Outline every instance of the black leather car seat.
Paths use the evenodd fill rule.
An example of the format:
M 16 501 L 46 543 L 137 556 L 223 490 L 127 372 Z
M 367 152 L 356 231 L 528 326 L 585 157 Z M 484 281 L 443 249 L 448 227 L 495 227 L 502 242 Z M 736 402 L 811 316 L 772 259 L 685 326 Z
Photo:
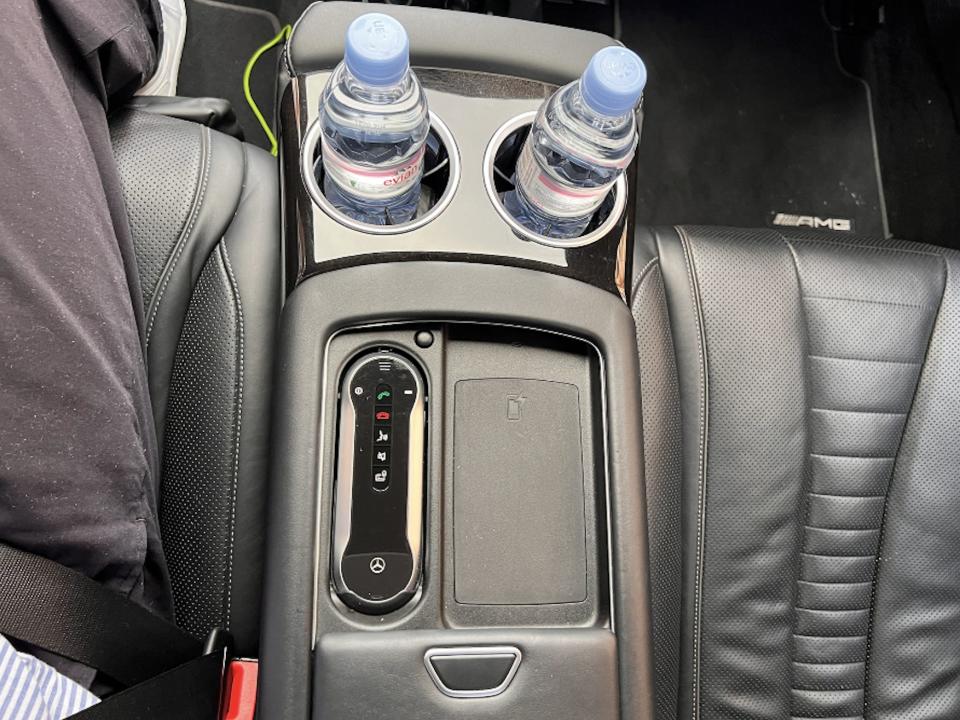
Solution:
M 279 189 L 276 161 L 265 152 L 200 124 L 130 109 L 111 119 L 111 132 L 136 249 L 146 317 L 148 375 L 162 457 L 160 512 L 161 534 L 172 580 L 178 625 L 201 638 L 217 625 L 231 630 L 240 655 L 257 654 L 268 450 L 271 357 L 280 303 Z
M 960 717 L 960 253 L 898 241 L 857 240 L 848 234 L 689 227 L 646 232 L 638 244 L 632 305 L 637 324 L 641 374 L 659 718 L 727 719 L 854 718 L 913 720 Z

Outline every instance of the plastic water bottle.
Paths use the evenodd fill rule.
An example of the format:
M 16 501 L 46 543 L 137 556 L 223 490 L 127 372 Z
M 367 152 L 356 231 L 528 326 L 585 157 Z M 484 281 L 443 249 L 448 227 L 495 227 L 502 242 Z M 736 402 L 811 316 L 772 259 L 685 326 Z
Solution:
M 516 189 L 504 194 L 504 206 L 518 222 L 535 233 L 552 238 L 573 238 L 582 235 L 614 183 L 632 160 L 638 141 L 635 109 L 641 99 L 647 76 L 645 65 L 636 54 L 622 47 L 606 47 L 594 55 L 581 78 L 557 90 L 541 107 L 518 158 L 514 180 Z
M 409 64 L 409 42 L 405 29 L 396 19 L 380 13 L 369 13 L 355 19 L 347 30 L 344 59 L 334 70 L 323 93 L 320 109 L 325 195 L 337 209 L 355 220 L 374 225 L 402 224 L 413 219 L 419 202 L 425 143 L 429 130 L 428 106 L 421 87 Z

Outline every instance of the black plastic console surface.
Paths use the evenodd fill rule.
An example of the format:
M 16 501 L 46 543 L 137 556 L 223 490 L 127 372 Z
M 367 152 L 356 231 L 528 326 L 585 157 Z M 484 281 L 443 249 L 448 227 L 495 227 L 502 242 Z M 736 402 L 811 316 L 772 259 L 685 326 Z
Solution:
M 439 689 L 425 668 L 430 651 L 449 641 L 449 631 L 412 631 L 377 633 L 331 633 L 320 640 L 316 654 L 317 682 L 314 717 L 334 720 L 378 720 L 392 718 L 407 720 L 617 720 L 619 716 L 616 642 L 612 634 L 604 630 L 571 631 L 542 629 L 530 630 L 463 632 L 463 642 L 467 648 L 491 648 L 495 657 L 505 642 L 523 647 L 523 656 L 515 675 L 502 693 L 487 697 L 452 697 Z M 451 683 L 481 688 L 497 678 L 497 667 L 481 672 L 459 669 L 447 675 Z M 653 716 L 621 716 L 646 720 Z
M 485 184 L 484 155 L 496 130 L 537 108 L 555 87 L 576 78 L 595 51 L 616 41 L 596 34 L 483 16 L 383 5 L 376 9 L 398 17 L 410 33 L 412 58 L 439 128 L 454 138 L 447 150 L 459 159 L 459 182 L 435 216 L 403 231 L 375 236 L 339 222 L 303 179 L 313 172 L 301 173 L 301 146 L 314 125 L 326 76 L 340 58 L 345 27 L 368 7 L 358 3 L 312 4 L 292 33 L 279 97 L 287 295 L 278 350 L 258 707 L 260 720 L 407 718 L 618 720 L 651 719 L 653 703 L 647 554 L 635 326 L 624 300 L 632 261 L 633 193 L 627 192 L 627 209 L 598 242 L 569 250 L 523 240 L 501 218 Z M 406 357 L 422 382 L 424 410 L 421 572 L 412 595 L 370 614 L 363 604 L 389 592 L 354 582 L 354 598 L 345 595 L 333 569 L 340 557 L 336 521 L 344 447 L 338 444 L 345 393 L 357 392 L 348 375 L 361 357 Z M 353 460 L 354 477 L 371 476 L 365 501 L 398 487 L 393 446 L 388 464 Z M 375 549 L 398 543 L 390 514 Z M 366 545 L 354 547 L 354 557 L 391 559 Z M 389 384 L 379 375 L 373 379 L 373 428 L 377 421 L 378 387 Z M 354 412 L 365 413 L 370 381 L 364 380 Z M 354 418 L 352 427 L 365 431 L 367 421 Z
M 404 24 L 410 39 L 411 62 L 416 66 L 472 70 L 507 76 L 521 76 L 554 83 L 563 83 L 578 75 L 594 52 L 610 44 L 612 39 L 599 33 L 487 15 L 451 13 L 447 10 L 386 4 L 375 11 L 394 16 Z M 349 2 L 328 1 L 311 7 L 298 22 L 288 47 L 287 61 L 292 74 L 305 74 L 329 69 L 343 58 L 343 38 L 350 23 L 355 17 L 370 10 Z
M 634 326 L 628 307 L 616 295 L 557 275 L 516 268 L 453 262 L 404 262 L 345 268 L 303 281 L 289 297 L 283 314 L 274 423 L 272 479 L 258 708 L 262 720 L 396 716 L 429 718 L 542 717 L 577 719 L 650 718 L 652 698 L 645 529 Z M 387 351 L 408 357 L 422 370 L 429 417 L 426 434 L 423 575 L 417 594 L 401 608 L 376 616 L 356 612 L 341 602 L 331 580 L 338 384 L 345 370 L 363 354 Z M 521 381 L 520 387 L 496 384 L 504 425 L 518 423 L 514 397 L 529 414 L 533 443 L 546 429 L 540 414 L 552 406 L 566 417 L 580 414 L 581 485 L 574 471 L 563 470 L 565 487 L 552 512 L 572 553 L 558 572 L 559 589 L 547 587 L 546 575 L 532 579 L 526 595 L 507 596 L 510 555 L 489 570 L 494 594 L 471 600 L 533 604 L 467 604 L 457 597 L 454 581 L 458 546 L 471 553 L 470 538 L 456 538 L 454 503 L 460 482 L 454 468 L 455 403 L 460 380 L 472 392 L 490 383 Z M 515 646 L 524 656 L 510 687 L 495 697 L 463 698 L 444 695 L 431 677 L 423 659 L 430 648 L 488 648 Z M 535 503 L 522 498 L 525 487 L 501 488 L 501 497 L 535 513 Z M 525 521 L 517 543 L 546 539 L 544 527 Z M 543 382 L 575 386 L 576 394 L 543 392 Z M 562 459 L 545 463 L 554 471 L 577 464 L 559 448 Z M 482 457 L 489 458 L 496 442 L 478 436 Z M 425 348 L 416 338 L 429 331 L 435 340 Z M 470 561 L 463 568 L 469 583 L 476 583 Z M 494 545 L 480 551 L 493 559 L 501 553 Z

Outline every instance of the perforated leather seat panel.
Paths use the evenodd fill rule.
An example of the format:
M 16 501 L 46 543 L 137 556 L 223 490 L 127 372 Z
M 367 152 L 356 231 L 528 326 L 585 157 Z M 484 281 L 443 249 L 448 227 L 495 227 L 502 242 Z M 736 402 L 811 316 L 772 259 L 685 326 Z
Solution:
M 201 638 L 217 625 L 233 632 L 238 652 L 254 656 L 258 645 L 273 343 L 280 300 L 279 190 L 275 160 L 260 150 L 198 124 L 139 111 L 125 111 L 112 119 L 111 130 L 137 255 L 147 318 L 147 363 L 154 414 L 162 448 L 160 515 L 162 539 L 171 575 L 178 624 Z
M 844 234 L 681 228 L 652 233 L 641 242 L 633 306 L 638 326 L 651 541 L 659 716 L 690 718 L 906 718 L 910 720 L 960 717 L 960 446 L 960 286 L 955 279 L 960 260 L 952 251 L 896 241 L 857 240 Z M 672 441 L 655 428 L 660 415 L 678 434 Z M 662 447 L 682 447 L 679 459 Z

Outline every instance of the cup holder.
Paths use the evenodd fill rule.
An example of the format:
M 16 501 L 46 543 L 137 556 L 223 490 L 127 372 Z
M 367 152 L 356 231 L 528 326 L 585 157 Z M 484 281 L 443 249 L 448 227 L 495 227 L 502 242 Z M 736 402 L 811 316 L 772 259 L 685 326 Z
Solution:
M 358 221 L 342 213 L 327 199 L 322 190 L 324 176 L 321 147 L 321 124 L 316 120 L 308 129 L 301 147 L 301 173 L 308 193 L 315 204 L 327 215 L 342 225 L 357 231 L 374 235 L 394 235 L 412 231 L 422 227 L 437 217 L 450 203 L 460 179 L 460 159 L 453 136 L 447 127 L 432 111 L 430 117 L 430 130 L 426 141 L 420 203 L 413 219 L 409 222 L 395 225 L 374 225 Z
M 583 235 L 573 238 L 552 238 L 533 232 L 516 221 L 503 204 L 502 195 L 515 187 L 512 180 L 518 156 L 537 113 L 533 111 L 514 117 L 499 128 L 488 145 L 484 157 L 484 183 L 487 193 L 497 212 L 519 237 L 548 246 L 560 248 L 572 248 L 585 246 L 605 238 L 622 218 L 626 206 L 627 186 L 625 177 L 621 175 L 595 214 Z

